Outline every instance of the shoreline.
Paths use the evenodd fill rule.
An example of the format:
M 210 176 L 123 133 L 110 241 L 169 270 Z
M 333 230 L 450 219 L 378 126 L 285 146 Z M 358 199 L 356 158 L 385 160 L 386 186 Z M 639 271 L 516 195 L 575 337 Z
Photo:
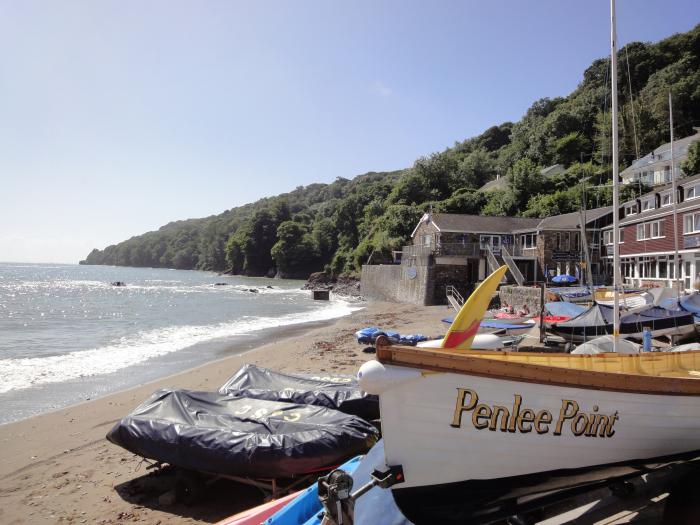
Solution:
M 282 327 L 263 342 L 254 342 L 255 347 L 236 354 L 223 357 L 160 379 L 84 402 L 0 426 L 0 523 L 121 523 L 135 521 L 154 523 L 211 523 L 251 506 L 259 497 L 259 492 L 232 482 L 216 482 L 212 488 L 212 495 L 197 507 L 185 507 L 180 504 L 161 504 L 159 497 L 168 487 L 147 488 L 157 476 L 147 475 L 140 458 L 106 441 L 105 434 L 117 420 L 126 415 L 155 390 L 166 386 L 198 390 L 216 390 L 246 362 L 277 370 L 302 373 L 327 372 L 354 374 L 361 363 L 374 356 L 364 353 L 353 337 L 354 332 L 360 328 L 374 325 L 410 333 L 437 334 L 444 330 L 440 322 L 446 311 L 446 306 L 426 307 L 391 303 L 367 302 L 364 308 L 339 318 Z M 217 497 L 217 489 L 221 484 L 224 493 Z
M 352 315 L 355 311 L 349 314 L 334 318 L 310 321 L 275 327 L 266 332 L 262 330 L 248 334 L 248 338 L 241 337 L 240 341 L 230 344 L 215 353 L 228 355 L 214 355 L 210 359 L 180 371 L 169 373 L 163 376 L 151 379 L 142 384 L 130 386 L 101 394 L 92 398 L 70 403 L 62 407 L 52 408 L 46 411 L 13 420 L 0 423 L 0 433 L 4 426 L 19 423 L 65 410 L 75 408 L 85 404 L 101 400 L 109 396 L 116 395 L 151 384 L 160 383 L 197 370 L 202 367 L 206 367 L 236 357 L 240 357 L 273 343 L 297 336 L 312 330 L 328 326 L 343 318 Z M 368 303 L 364 303 L 358 311 L 366 308 Z M 127 369 L 108 374 L 110 375 L 119 374 Z

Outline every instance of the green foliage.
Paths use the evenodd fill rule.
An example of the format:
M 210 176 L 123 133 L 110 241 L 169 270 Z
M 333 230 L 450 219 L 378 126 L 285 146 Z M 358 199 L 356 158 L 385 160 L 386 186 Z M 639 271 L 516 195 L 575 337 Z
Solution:
M 688 156 L 686 160 L 682 163 L 681 168 L 686 175 L 693 175 L 700 174 L 700 141 L 696 141 L 690 145 L 688 149 Z
M 277 241 L 271 249 L 270 253 L 276 265 L 278 276 L 285 278 L 305 278 L 310 272 L 317 271 L 320 266 L 319 250 L 315 243 L 307 225 L 302 223 L 291 221 L 286 221 L 281 223 L 277 229 Z
M 174 222 L 118 244 L 89 252 L 86 263 L 204 269 L 252 275 L 280 275 L 302 277 L 322 267 L 330 274 L 356 273 L 371 255 L 373 262 L 390 261 L 391 252 L 406 243 L 421 214 L 431 206 L 435 212 L 540 217 L 579 210 L 585 196 L 587 209 L 611 204 L 610 167 L 609 59 L 596 59 L 584 73 L 581 83 L 568 97 L 537 99 L 518 122 L 492 126 L 478 136 L 457 142 L 451 148 L 417 159 L 411 168 L 389 173 L 370 172 L 350 180 L 339 176 L 329 184 L 312 184 L 275 197 L 267 198 L 205 218 Z M 688 136 L 700 122 L 700 25 L 686 33 L 675 35 L 655 44 L 634 42 L 619 51 L 619 94 L 620 166 L 627 166 L 638 154 L 643 155 L 669 139 L 667 92 L 673 93 L 676 137 Z M 685 174 L 700 174 L 700 144 L 695 143 L 683 168 Z M 507 188 L 490 192 L 476 191 L 486 182 L 495 178 L 497 174 L 507 175 Z M 540 168 L 557 163 L 569 166 L 564 173 L 544 179 Z M 638 186 L 624 186 L 621 202 L 632 199 Z M 630 80 L 627 76 L 627 55 L 629 59 Z
M 489 192 L 486 205 L 482 208 L 481 213 L 482 215 L 493 216 L 512 216 L 516 214 L 518 201 L 513 192 L 509 187 L 508 189 Z
M 541 169 L 533 163 L 530 159 L 526 157 L 515 162 L 507 174 L 509 188 L 515 201 L 515 208 L 522 209 L 531 195 L 540 193 L 544 188 L 545 180 L 541 173 Z

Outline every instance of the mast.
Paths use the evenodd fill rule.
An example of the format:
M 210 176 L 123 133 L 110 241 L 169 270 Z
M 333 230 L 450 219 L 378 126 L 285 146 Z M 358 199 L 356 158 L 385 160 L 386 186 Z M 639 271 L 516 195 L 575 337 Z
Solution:
M 617 115 L 618 107 L 617 84 L 617 46 L 615 0 L 611 0 L 611 78 L 612 100 L 612 162 L 613 184 L 613 291 L 614 295 L 613 310 L 613 351 L 617 354 L 619 345 L 619 334 L 620 322 L 619 299 L 620 264 L 619 241 L 619 172 L 618 149 L 618 128 Z
M 677 227 L 677 193 L 674 158 L 674 133 L 673 124 L 672 101 L 672 95 L 669 90 L 669 106 L 670 128 L 671 165 L 672 198 L 673 214 L 674 255 L 674 277 L 676 282 L 677 294 L 677 299 L 680 303 L 681 285 L 681 281 L 680 276 L 682 267 L 679 258 Z

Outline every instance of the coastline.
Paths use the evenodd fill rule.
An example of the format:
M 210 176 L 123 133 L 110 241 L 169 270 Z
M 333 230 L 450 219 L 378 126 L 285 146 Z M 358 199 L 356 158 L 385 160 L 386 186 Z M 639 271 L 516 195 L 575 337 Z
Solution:
M 355 340 L 352 334 L 361 327 L 374 325 L 410 333 L 421 332 L 429 336 L 445 332 L 439 320 L 448 312 L 445 306 L 423 307 L 404 304 L 369 302 L 366 307 L 340 318 L 283 327 L 262 342 L 255 340 L 255 348 L 215 360 L 158 380 L 82 403 L 0 426 L 0 521 L 4 523 L 120 523 L 134 521 L 154 523 L 211 523 L 248 507 L 260 494 L 233 483 L 237 497 L 231 497 L 231 482 L 216 483 L 213 489 L 223 485 L 221 497 L 216 497 L 216 489 L 200 506 L 185 507 L 180 504 L 167 505 L 159 503 L 157 489 L 151 493 L 133 486 L 145 483 L 148 477 L 140 458 L 106 441 L 104 436 L 114 423 L 129 412 L 155 390 L 166 386 L 198 390 L 215 390 L 243 364 L 250 363 L 282 371 L 301 372 L 329 372 L 354 374 L 361 363 L 371 358 Z

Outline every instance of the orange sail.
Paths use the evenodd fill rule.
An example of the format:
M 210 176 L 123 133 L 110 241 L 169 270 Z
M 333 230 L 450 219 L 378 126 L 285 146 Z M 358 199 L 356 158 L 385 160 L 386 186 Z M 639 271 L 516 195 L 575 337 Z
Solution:
M 507 270 L 505 265 L 499 268 L 483 281 L 471 295 L 464 304 L 454 320 L 442 342 L 442 348 L 449 348 L 459 350 L 469 350 L 493 295 Z

